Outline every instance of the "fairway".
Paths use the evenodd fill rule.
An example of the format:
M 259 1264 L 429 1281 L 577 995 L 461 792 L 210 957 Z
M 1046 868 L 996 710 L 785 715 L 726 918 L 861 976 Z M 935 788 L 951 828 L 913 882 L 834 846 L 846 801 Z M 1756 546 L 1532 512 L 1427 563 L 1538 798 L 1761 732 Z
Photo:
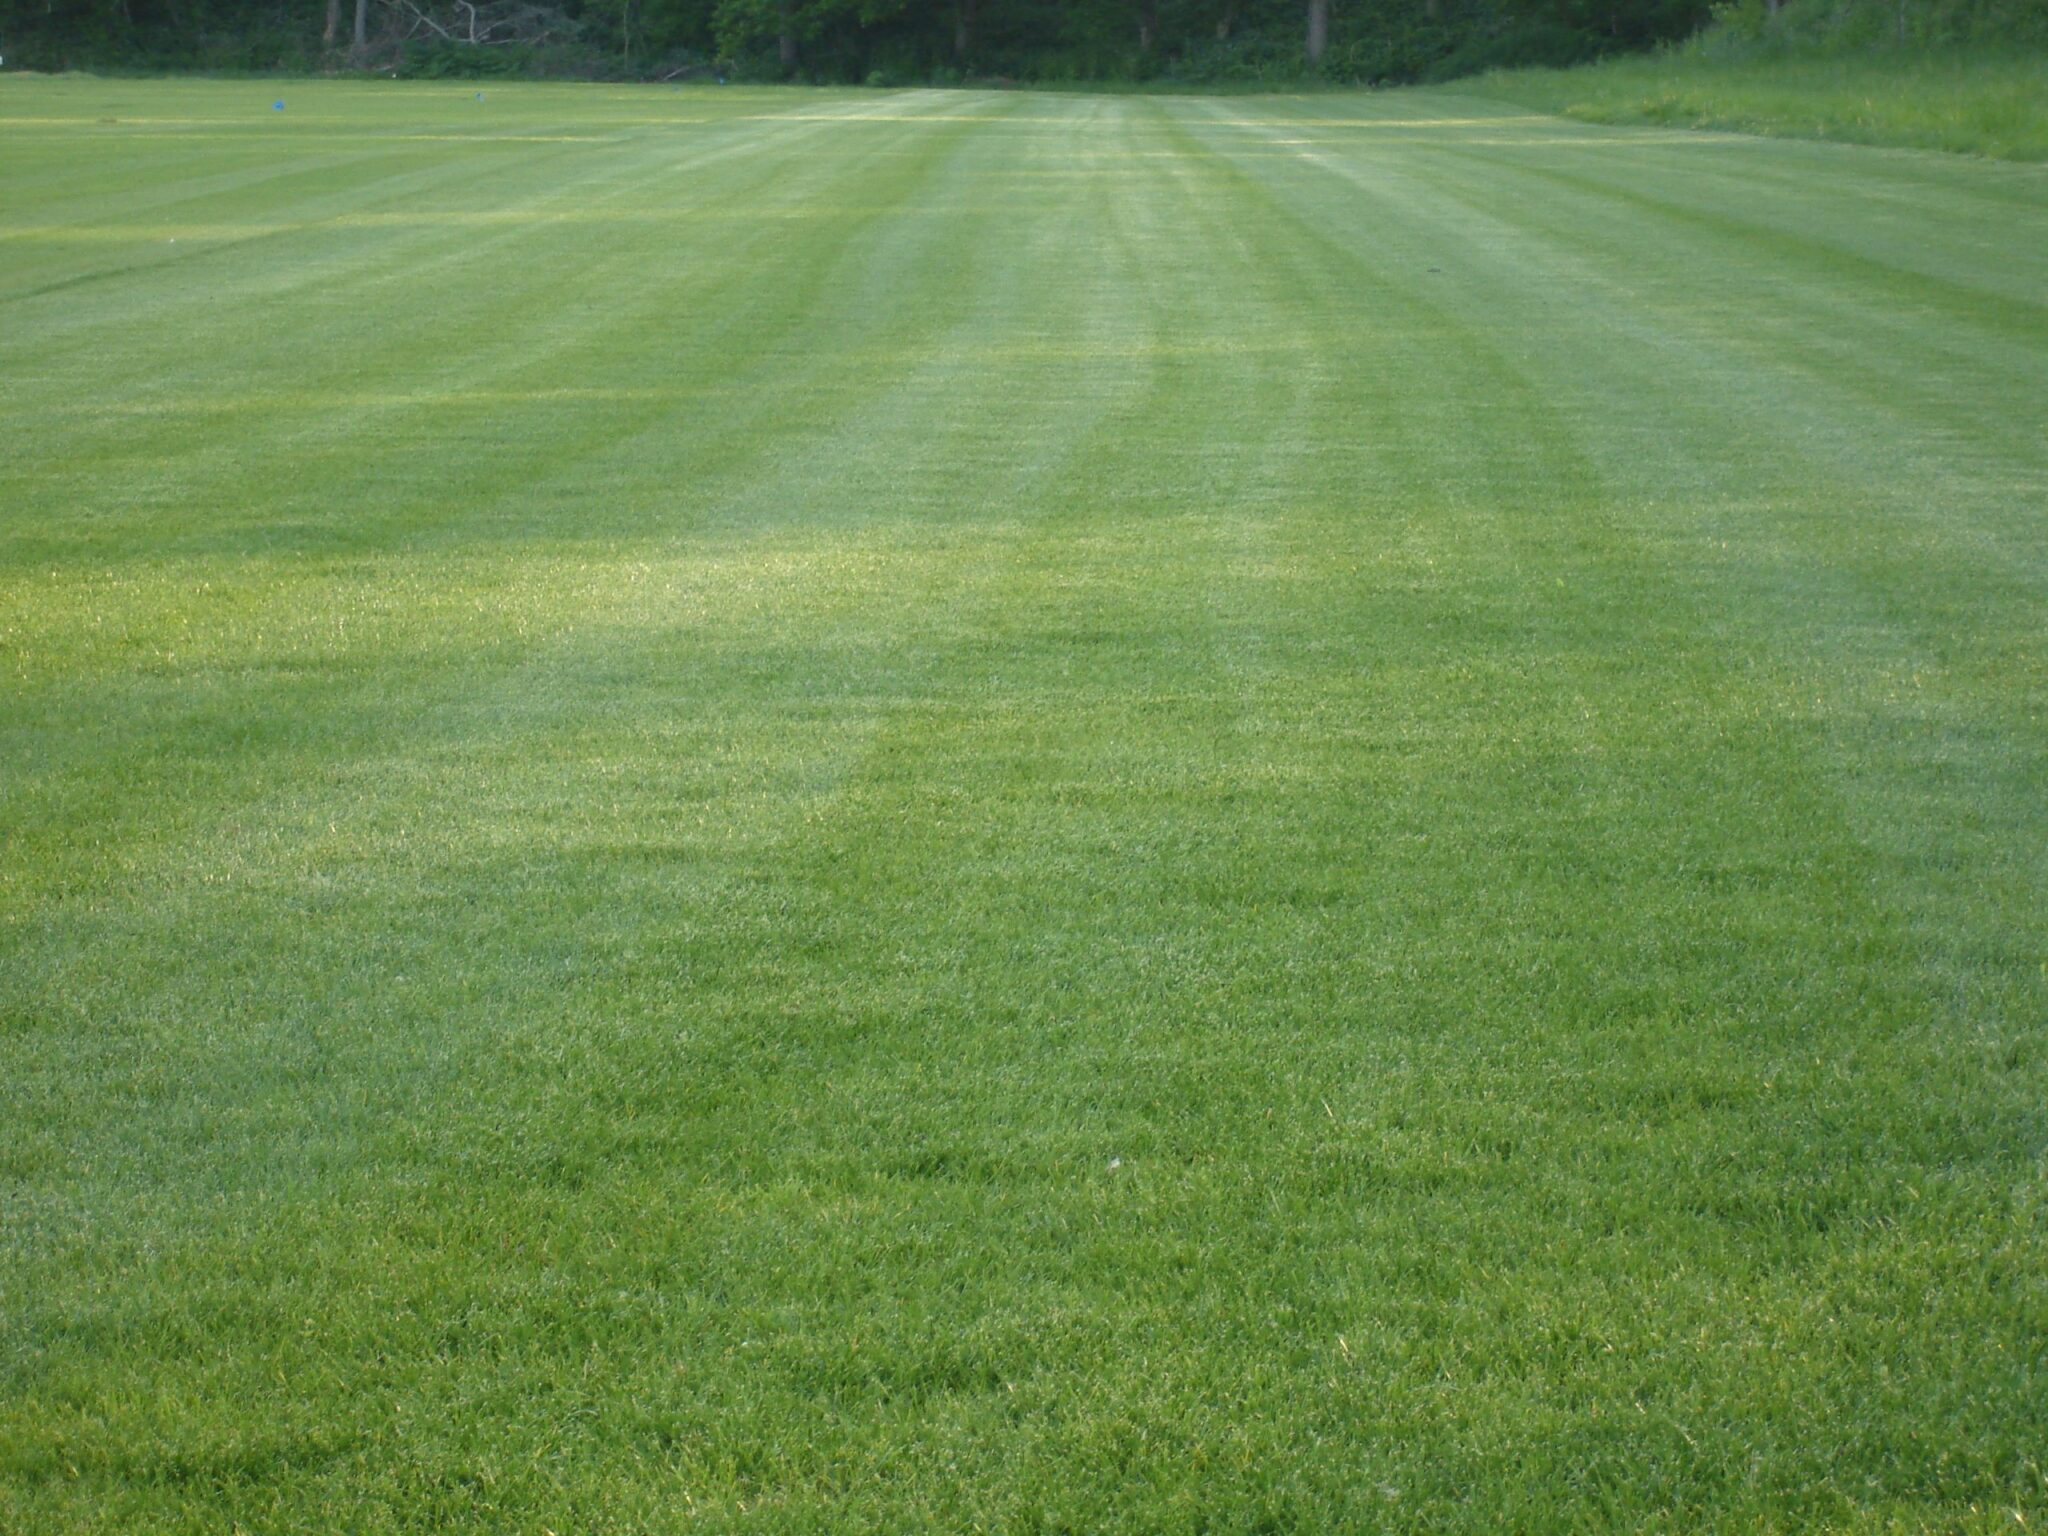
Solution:
M 2020 1530 L 2048 1512 L 2048 171 L 1951 156 L 1588 124 L 1448 91 L 1222 97 L 1 78 L 0 98 L 0 1531 L 192 1532 Z

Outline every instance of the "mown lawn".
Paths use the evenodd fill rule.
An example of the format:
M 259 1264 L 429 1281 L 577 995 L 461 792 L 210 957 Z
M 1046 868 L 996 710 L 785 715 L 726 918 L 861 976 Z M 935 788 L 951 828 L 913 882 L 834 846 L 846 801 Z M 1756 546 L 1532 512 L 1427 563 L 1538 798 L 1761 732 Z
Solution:
M 11 1531 L 661 1531 L 2014 1530 L 2048 1515 L 2048 181 L 1987 161 L 1584 125 L 1452 94 L 1194 98 L 0 79 L 0 1529 Z

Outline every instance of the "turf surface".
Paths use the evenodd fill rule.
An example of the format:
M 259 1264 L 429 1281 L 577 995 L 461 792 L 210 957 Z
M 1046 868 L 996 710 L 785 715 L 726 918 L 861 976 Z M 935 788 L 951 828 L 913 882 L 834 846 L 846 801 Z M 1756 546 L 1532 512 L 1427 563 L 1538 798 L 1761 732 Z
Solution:
M 5 79 L 0 110 L 0 1528 L 10 1531 L 2007 1529 L 2048 1516 L 2048 945 L 2048 181 L 2031 169 L 1925 155 L 1579 124 L 1447 94 L 1207 99 L 298 84 L 148 83 Z

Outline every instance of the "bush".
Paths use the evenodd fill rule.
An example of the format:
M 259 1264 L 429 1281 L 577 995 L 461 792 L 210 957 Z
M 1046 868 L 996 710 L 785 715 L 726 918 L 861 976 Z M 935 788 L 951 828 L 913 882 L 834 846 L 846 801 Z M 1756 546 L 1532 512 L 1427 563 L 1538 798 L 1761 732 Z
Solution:
M 526 76 L 536 73 L 533 47 L 521 44 L 487 47 L 436 41 L 406 44 L 398 60 L 397 72 L 402 78 L 425 79 L 482 79 Z
M 1997 50 L 2048 46 L 2048 7 L 2037 0 L 1795 0 L 1771 14 L 1762 0 L 1728 0 L 1714 9 L 1711 25 L 1688 46 L 1702 56 L 1742 58 L 1769 55 L 1845 56 L 1899 48 L 1982 47 Z

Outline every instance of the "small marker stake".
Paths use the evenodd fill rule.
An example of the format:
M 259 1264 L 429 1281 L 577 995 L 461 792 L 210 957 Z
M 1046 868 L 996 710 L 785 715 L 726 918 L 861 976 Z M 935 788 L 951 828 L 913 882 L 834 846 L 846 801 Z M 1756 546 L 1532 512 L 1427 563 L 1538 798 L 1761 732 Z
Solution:
M 281 111 L 285 109 L 285 103 L 281 98 L 273 102 L 272 111 Z

